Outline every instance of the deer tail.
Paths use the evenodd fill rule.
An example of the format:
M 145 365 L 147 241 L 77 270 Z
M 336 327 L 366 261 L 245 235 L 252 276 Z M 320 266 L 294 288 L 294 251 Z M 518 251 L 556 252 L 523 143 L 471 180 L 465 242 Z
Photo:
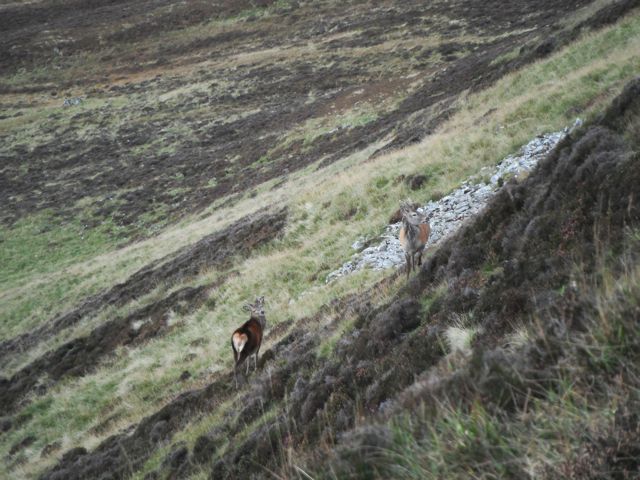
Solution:
M 239 355 L 248 341 L 248 338 L 246 334 L 236 332 L 232 337 L 232 344 L 235 351 Z

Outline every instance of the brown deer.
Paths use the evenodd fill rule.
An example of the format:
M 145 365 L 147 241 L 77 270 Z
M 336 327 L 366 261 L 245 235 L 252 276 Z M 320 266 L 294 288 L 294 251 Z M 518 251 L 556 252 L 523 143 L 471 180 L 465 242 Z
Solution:
M 430 233 L 430 226 L 427 221 L 425 214 L 421 214 L 417 212 L 410 201 L 406 200 L 401 202 L 402 224 L 399 234 L 399 240 L 404 250 L 407 264 L 407 280 L 417 261 L 417 265 L 420 266 L 422 262 L 422 254 Z
M 255 370 L 257 370 L 257 361 L 263 335 L 263 333 L 267 326 L 264 308 L 264 297 L 260 296 L 253 304 L 245 304 L 242 309 L 251 313 L 250 319 L 233 332 L 231 340 L 235 363 L 234 368 L 234 377 L 237 389 L 237 368 L 252 355 L 254 355 Z M 250 365 L 250 359 L 247 363 L 246 375 L 248 374 Z

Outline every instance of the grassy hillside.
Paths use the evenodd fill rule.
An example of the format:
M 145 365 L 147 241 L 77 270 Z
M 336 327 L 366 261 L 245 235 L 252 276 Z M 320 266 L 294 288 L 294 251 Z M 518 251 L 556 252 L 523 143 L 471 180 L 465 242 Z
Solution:
M 633 199 L 622 224 L 601 208 L 588 219 L 547 217 L 542 241 L 515 247 L 514 233 L 524 221 L 497 200 L 488 219 L 429 254 L 429 264 L 409 286 L 393 272 L 364 271 L 327 285 L 325 276 L 349 258 L 354 239 L 380 234 L 402 197 L 422 201 L 441 197 L 470 176 L 495 163 L 537 134 L 562 128 L 580 117 L 588 122 L 563 148 L 599 151 L 583 138 L 599 125 L 613 132 L 601 141 L 617 160 L 609 173 L 636 178 L 638 119 L 635 103 L 622 122 L 598 118 L 640 69 L 640 17 L 632 2 L 583 2 L 569 10 L 541 1 L 501 9 L 500 17 L 486 17 L 496 6 L 469 1 L 455 13 L 447 2 L 383 4 L 318 2 L 154 4 L 151 16 L 131 4 L 126 25 L 110 5 L 74 15 L 68 2 L 2 5 L 7 28 L 0 81 L 3 201 L 0 252 L 0 400 L 3 407 L 0 474 L 9 477 L 83 478 L 113 476 L 222 478 L 240 476 L 399 478 L 580 476 L 610 466 L 609 452 L 586 464 L 580 449 L 635 448 L 623 412 L 635 406 L 631 310 L 635 301 L 637 234 Z M 239 392 L 233 389 L 228 334 L 245 319 L 240 306 L 257 295 L 265 295 L 271 325 L 259 370 Z M 564 165 L 567 153 L 558 153 L 543 171 L 507 191 L 526 202 L 547 187 L 584 189 L 583 194 L 555 206 L 582 208 L 611 190 L 588 182 L 563 185 L 553 162 Z M 555 254 L 567 259 L 548 276 L 516 282 L 504 272 L 528 250 L 533 268 Z M 513 363 L 519 384 L 497 389 L 515 399 L 493 398 L 493 383 L 478 372 Z M 568 304 L 583 317 L 557 315 L 570 333 L 558 335 L 547 315 Z M 425 174 L 429 181 L 413 191 L 403 177 Z M 52 29 L 34 34 L 41 15 L 51 19 Z M 535 353 L 544 381 L 527 370 Z M 511 310 L 494 312 L 489 304 L 497 298 Z M 464 348 L 456 354 L 449 345 L 462 336 Z M 461 254 L 475 239 L 481 252 Z M 82 103 L 64 107 L 62 99 L 78 97 Z M 575 438 L 580 431 L 589 431 L 590 441 Z M 596 381 L 603 387 L 593 392 L 587 386 Z

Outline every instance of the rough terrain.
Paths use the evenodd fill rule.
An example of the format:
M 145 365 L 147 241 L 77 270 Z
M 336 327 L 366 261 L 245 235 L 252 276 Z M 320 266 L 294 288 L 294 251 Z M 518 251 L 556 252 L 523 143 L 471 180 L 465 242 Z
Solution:
M 567 258 L 581 258 L 585 273 L 596 268 L 594 250 L 603 241 L 616 252 L 623 247 L 625 228 L 640 227 L 640 209 L 630 199 L 638 197 L 640 181 L 637 146 L 624 137 L 629 120 L 640 117 L 640 79 L 630 84 L 600 120 L 568 136 L 522 184 L 511 180 L 484 212 L 435 253 L 414 280 L 389 304 L 371 312 L 365 295 L 352 306 L 359 314 L 354 330 L 339 343 L 332 359 L 317 358 L 313 349 L 326 333 L 290 334 L 264 355 L 262 371 L 243 395 L 243 407 L 198 440 L 192 452 L 182 444 L 176 445 L 163 464 L 173 476 L 182 477 L 197 465 L 211 462 L 219 447 L 231 439 L 231 447 L 212 465 L 212 478 L 260 477 L 268 469 L 276 469 L 283 447 L 290 444 L 309 455 L 312 470 L 323 478 L 321 464 L 329 461 L 338 478 L 356 473 L 359 478 L 368 478 L 379 467 L 368 465 L 370 449 L 390 442 L 384 429 L 356 428 L 351 411 L 359 407 L 365 417 L 382 418 L 422 401 L 436 409 L 438 402 L 455 395 L 457 403 L 478 401 L 506 414 L 522 406 L 550 374 L 564 354 L 557 347 L 567 331 L 584 329 L 585 309 L 593 308 L 571 284 L 572 264 Z M 92 453 L 81 450 L 68 453 L 46 479 L 97 477 L 107 470 L 119 478 L 142 463 L 151 448 L 183 425 L 185 416 L 215 407 L 233 387 L 230 378 L 224 378 L 199 391 L 189 392 L 138 426 L 134 432 L 109 439 Z M 436 365 L 447 353 L 439 338 L 443 336 L 451 315 L 464 315 L 482 332 L 474 342 L 479 346 L 472 361 L 484 363 L 484 369 L 469 369 L 465 374 L 414 383 L 417 376 Z M 517 324 L 528 324 L 533 315 L 539 316 L 550 344 L 511 353 L 498 347 Z M 235 435 L 273 406 L 277 413 L 242 440 L 232 441 Z M 337 439 L 335 458 L 315 449 L 316 442 L 331 443 Z M 424 309 L 423 302 L 443 280 L 449 287 Z M 628 473 L 638 472 L 638 463 L 631 462 L 623 468 Z M 607 226 L 602 238 L 593 234 L 596 225 Z M 549 312 L 563 311 L 562 325 Z M 515 465 L 508 476 L 525 475 Z M 496 266 L 490 274 L 483 270 L 486 264 Z
M 552 52 L 582 25 L 563 30 L 562 16 L 590 2 L 583 0 L 569 4 L 540 0 L 506 5 L 502 2 L 382 2 L 370 8 L 366 3 L 313 2 L 309 3 L 264 1 L 251 8 L 252 2 L 190 2 L 173 6 L 170 2 L 111 2 L 96 8 L 88 1 L 3 4 L 0 48 L 5 79 L 2 88 L 3 121 L 28 128 L 2 132 L 0 191 L 3 222 L 10 224 L 27 214 L 53 208 L 57 214 L 74 215 L 90 227 L 108 219 L 139 234 L 188 210 L 199 210 L 228 195 L 243 196 L 259 185 L 321 160 L 324 164 L 386 137 L 395 148 L 420 139 L 451 113 L 456 96 L 467 89 L 480 89 L 511 69 Z M 515 49 L 523 53 L 514 60 L 498 65 L 492 62 Z M 79 105 L 65 106 L 65 98 L 81 98 Z M 47 75 L 37 74 L 46 65 Z M 630 8 L 634 2 L 619 2 Z M 34 115 L 35 107 L 46 107 Z
M 519 154 L 510 156 L 502 160 L 493 171 L 486 169 L 479 174 L 485 176 L 490 175 L 488 182 L 477 182 L 477 178 L 471 179 L 441 199 L 430 202 L 426 205 L 417 207 L 417 211 L 426 214 L 430 227 L 430 235 L 425 248 L 429 249 L 457 231 L 468 218 L 472 218 L 479 213 L 507 179 L 528 173 L 553 149 L 569 130 L 542 135 L 524 146 Z M 343 276 L 365 268 L 382 269 L 405 264 L 404 252 L 398 238 L 401 222 L 389 224 L 381 238 L 372 239 L 360 238 L 351 247 L 359 252 L 353 255 L 353 259 L 328 275 L 327 282 L 333 281 Z M 426 177 L 419 178 L 414 177 L 408 180 L 414 183 L 427 181 Z M 578 119 L 576 126 L 582 124 Z
M 0 345 L 2 356 L 8 356 L 13 352 L 31 348 L 35 342 L 45 342 L 49 336 L 72 326 L 82 318 L 92 314 L 108 305 L 122 305 L 142 296 L 159 283 L 179 284 L 180 280 L 194 276 L 209 268 L 218 267 L 230 262 L 234 256 L 246 254 L 260 245 L 276 238 L 282 231 L 286 222 L 286 210 L 275 213 L 265 213 L 242 219 L 221 232 L 207 236 L 194 245 L 176 252 L 169 258 L 150 265 L 132 275 L 127 281 L 86 300 L 82 305 L 27 334 Z M 159 302 L 142 308 L 126 317 L 104 323 L 92 331 L 88 336 L 75 339 L 44 355 L 22 369 L 9 379 L 0 381 L 0 408 L 9 414 L 29 391 L 37 385 L 41 393 L 46 389 L 46 385 L 38 385 L 39 379 L 46 374 L 52 384 L 67 375 L 78 376 L 91 371 L 102 358 L 120 346 L 142 341 L 165 332 L 169 312 L 194 310 L 211 294 L 211 289 L 221 286 L 220 280 L 213 285 L 195 287 L 186 287 L 170 294 Z
M 402 432 L 422 442 L 444 405 L 457 413 L 480 407 L 502 421 L 505 438 L 528 422 L 526 415 L 560 391 L 561 375 L 615 390 L 615 405 L 585 394 L 585 404 L 617 416 L 605 431 L 595 427 L 559 460 L 534 473 L 551 478 L 582 478 L 597 464 L 600 473 L 638 474 L 633 434 L 640 426 L 627 412 L 639 403 L 619 385 L 637 386 L 634 367 L 610 365 L 605 373 L 584 368 L 572 346 L 597 318 L 604 265 L 615 275 L 629 275 L 637 260 L 640 88 L 633 70 L 632 60 L 609 78 L 597 64 L 584 75 L 601 87 L 574 100 L 552 129 L 537 129 L 494 158 L 488 137 L 469 140 L 483 160 L 459 166 L 435 161 L 422 171 L 402 159 L 461 112 L 473 111 L 473 123 L 496 122 L 495 135 L 529 119 L 516 113 L 527 110 L 544 124 L 545 114 L 520 106 L 535 99 L 523 96 L 492 117 L 501 106 L 465 110 L 474 95 L 607 26 L 637 15 L 638 0 L 525 1 L 219 1 L 46 0 L 31 2 L 0 2 L 0 215 L 0 304 L 0 476 L 57 480 L 99 478 L 395 478 L 402 463 L 379 454 L 394 451 Z M 239 306 L 266 289 L 270 328 L 257 370 L 235 391 L 229 366 L 228 331 L 240 321 Z M 389 192 L 415 194 L 432 219 L 433 233 L 423 268 L 407 284 L 400 280 L 395 217 Z M 527 466 L 506 456 L 504 467 L 465 450 L 450 464 L 468 464 L 478 478 L 528 478 Z M 322 198 L 321 191 L 331 171 L 336 177 L 335 198 Z M 422 415 L 410 427 L 397 428 L 409 411 Z M 450 338 L 454 330 L 469 337 L 459 349 Z M 625 297 L 616 308 L 632 312 L 634 302 Z M 362 180 L 362 190 L 344 182 L 349 175 Z M 379 176 L 366 168 L 374 162 L 386 171 Z M 530 335 L 523 344 L 512 340 L 523 330 Z M 558 131 L 579 116 L 586 122 Z M 578 280 L 595 278 L 590 291 Z

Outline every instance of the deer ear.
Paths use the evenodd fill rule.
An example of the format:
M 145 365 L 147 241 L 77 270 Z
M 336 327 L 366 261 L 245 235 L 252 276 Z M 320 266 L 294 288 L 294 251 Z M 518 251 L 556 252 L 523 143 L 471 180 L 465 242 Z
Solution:
M 251 305 L 247 303 L 248 304 L 243 305 L 242 310 L 245 311 L 250 312 L 252 310 L 252 306 Z
M 264 296 L 261 296 L 258 298 L 256 303 L 260 303 L 258 304 L 264 305 Z

